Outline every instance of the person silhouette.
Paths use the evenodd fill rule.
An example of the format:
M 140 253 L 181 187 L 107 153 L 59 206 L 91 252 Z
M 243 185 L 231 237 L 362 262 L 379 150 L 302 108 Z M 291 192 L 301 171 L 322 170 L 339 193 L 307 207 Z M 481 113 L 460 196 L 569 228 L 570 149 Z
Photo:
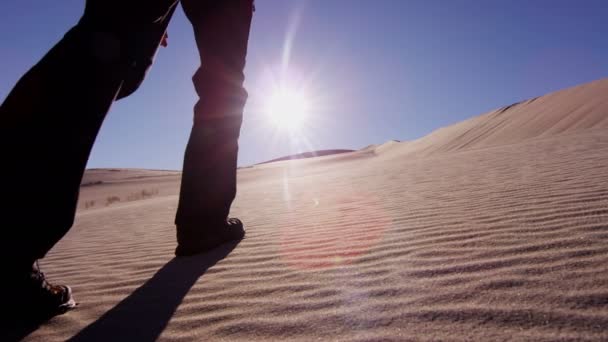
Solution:
M 179 0 L 87 0 L 83 16 L 49 52 L 18 81 L 0 107 L 0 150 L 3 160 L 0 176 L 5 182 L 4 195 L 8 203 L 2 207 L 3 235 L 1 257 L 7 271 L 2 286 L 9 299 L 9 312 L 34 317 L 46 318 L 62 313 L 75 306 L 69 286 L 49 284 L 38 266 L 38 261 L 66 234 L 73 224 L 81 181 L 91 149 L 103 121 L 113 102 L 128 96 L 139 87 L 152 63 L 159 45 L 165 45 L 167 26 L 178 4 Z M 181 0 L 182 7 L 193 28 L 201 63 L 192 80 L 199 98 L 194 107 L 194 120 L 185 153 L 179 200 L 175 221 L 177 233 L 177 247 L 174 253 L 179 257 L 202 253 L 230 241 L 242 239 L 245 233 L 241 220 L 227 217 L 236 193 L 236 177 L 238 141 L 247 93 L 243 86 L 245 61 L 250 28 L 254 7 L 253 0 Z

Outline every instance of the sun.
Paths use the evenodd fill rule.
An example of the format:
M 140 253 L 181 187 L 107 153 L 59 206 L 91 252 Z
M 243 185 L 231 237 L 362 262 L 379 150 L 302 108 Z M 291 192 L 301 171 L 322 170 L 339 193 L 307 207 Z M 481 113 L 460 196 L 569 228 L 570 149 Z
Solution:
M 266 107 L 265 112 L 271 124 L 276 128 L 280 130 L 286 130 L 291 131 L 300 129 L 307 120 L 309 115 L 309 101 L 303 91 L 284 87 L 274 90 L 268 100 Z

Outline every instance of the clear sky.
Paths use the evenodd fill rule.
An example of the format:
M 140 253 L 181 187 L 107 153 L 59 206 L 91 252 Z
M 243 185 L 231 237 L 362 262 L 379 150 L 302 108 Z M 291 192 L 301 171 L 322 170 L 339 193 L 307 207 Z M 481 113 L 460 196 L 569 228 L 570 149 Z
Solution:
M 306 150 L 342 148 L 357 149 L 392 139 L 413 140 L 433 130 L 511 103 L 608 76 L 608 1 L 574 0 L 565 1 L 551 0 L 474 1 L 454 0 L 257 0 L 249 47 L 246 87 L 250 93 L 241 134 L 239 164 L 247 165 Z M 169 27 L 169 47 L 161 50 L 146 81 L 136 94 L 115 104 L 105 122 L 89 161 L 89 167 L 123 167 L 180 169 L 192 118 L 192 107 L 196 99 L 191 83 L 191 76 L 198 66 L 198 57 L 190 26 L 180 9 Z M 0 6 L 0 99 L 4 99 L 18 78 L 46 52 L 79 19 L 85 0 L 2 0 Z M 264 111 L 272 95 L 272 84 L 278 80 L 298 91 L 304 88 L 308 117 L 295 133 L 274 127 Z

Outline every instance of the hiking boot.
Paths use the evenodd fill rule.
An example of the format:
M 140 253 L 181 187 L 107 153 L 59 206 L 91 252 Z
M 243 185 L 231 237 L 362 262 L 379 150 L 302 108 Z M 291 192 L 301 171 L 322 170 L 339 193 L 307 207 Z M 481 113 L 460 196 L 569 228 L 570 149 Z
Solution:
M 204 229 L 193 230 L 182 227 L 177 227 L 177 235 L 178 245 L 175 252 L 176 256 L 189 256 L 206 252 L 231 241 L 237 241 L 243 239 L 245 233 L 242 222 L 236 218 L 230 218 L 225 220 Z
M 53 316 L 62 314 L 75 307 L 76 303 L 72 297 L 72 293 L 70 287 L 65 285 L 54 285 L 46 281 L 44 274 L 39 269 L 37 261 L 27 276 L 21 279 L 21 283 L 17 278 L 14 287 L 14 292 L 9 294 L 9 302 L 14 308 L 13 312 L 22 318 L 28 318 L 40 320 L 50 319 Z

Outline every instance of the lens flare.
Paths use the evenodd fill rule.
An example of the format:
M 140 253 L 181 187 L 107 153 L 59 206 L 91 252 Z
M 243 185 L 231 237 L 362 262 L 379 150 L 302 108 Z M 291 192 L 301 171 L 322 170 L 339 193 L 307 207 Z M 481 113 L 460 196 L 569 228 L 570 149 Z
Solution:
M 297 270 L 316 270 L 333 268 L 353 263 L 366 255 L 374 248 L 378 247 L 392 223 L 391 217 L 383 207 L 380 200 L 374 195 L 362 192 L 355 192 L 347 194 L 336 194 L 320 191 L 316 193 L 306 193 L 298 195 L 293 202 L 299 205 L 290 209 L 290 213 L 283 219 L 290 224 L 281 228 L 280 241 L 280 250 L 281 260 L 286 264 Z

